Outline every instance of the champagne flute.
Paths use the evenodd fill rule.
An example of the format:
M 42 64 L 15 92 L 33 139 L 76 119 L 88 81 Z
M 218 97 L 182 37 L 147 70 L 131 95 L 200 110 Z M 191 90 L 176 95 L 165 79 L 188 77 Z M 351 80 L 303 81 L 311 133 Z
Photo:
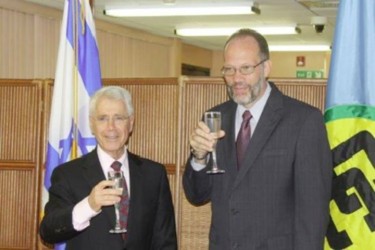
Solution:
M 117 189 L 122 189 L 124 186 L 124 179 L 123 172 L 120 170 L 112 170 L 108 172 L 108 179 L 111 180 L 115 181 L 115 183 L 112 187 L 112 188 Z M 124 228 L 121 226 L 120 219 L 120 202 L 119 202 L 115 204 L 114 203 L 116 219 L 115 223 L 115 227 L 108 232 L 112 233 L 123 233 L 127 232 L 126 228 Z
M 217 133 L 220 131 L 221 127 L 221 113 L 219 112 L 205 112 L 204 116 L 204 120 L 206 124 L 210 129 L 211 134 L 212 133 Z M 212 174 L 218 174 L 225 173 L 225 170 L 219 168 L 217 164 L 216 152 L 216 148 L 217 140 L 216 140 L 212 153 L 212 168 L 205 173 Z

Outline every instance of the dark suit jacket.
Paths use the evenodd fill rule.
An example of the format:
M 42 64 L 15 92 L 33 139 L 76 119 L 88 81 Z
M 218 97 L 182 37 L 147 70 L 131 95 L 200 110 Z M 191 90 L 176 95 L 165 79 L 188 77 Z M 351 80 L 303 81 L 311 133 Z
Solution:
M 121 234 L 110 234 L 109 230 L 114 226 L 115 217 L 114 206 L 103 207 L 101 213 L 90 220 L 90 226 L 82 231 L 76 231 L 72 224 L 72 211 L 74 206 L 84 198 L 88 196 L 94 186 L 105 178 L 95 149 L 86 155 L 57 167 L 52 174 L 52 185 L 49 191 L 49 200 L 45 208 L 45 215 L 40 226 L 40 234 L 43 240 L 49 243 L 56 243 L 66 241 L 67 249 L 88 250 L 112 250 L 121 249 L 136 250 L 162 249 L 175 250 L 177 246 L 174 212 L 169 185 L 165 169 L 161 164 L 145 159 L 129 153 L 129 162 L 131 199 L 129 208 L 127 241 L 123 241 Z
M 193 170 L 188 159 L 183 179 L 183 186 L 188 200 L 192 203 L 198 205 L 212 201 L 212 219 L 209 238 L 210 242 L 210 249 L 221 250 L 237 249 L 250 250 L 322 250 L 329 216 L 329 204 L 331 187 L 332 167 L 331 155 L 322 114 L 318 109 L 286 96 L 279 91 L 274 84 L 270 82 L 272 89 L 271 93 L 252 137 L 241 170 L 237 170 L 235 143 L 235 116 L 237 105 L 232 100 L 212 108 L 222 113 L 222 128 L 226 133 L 225 137 L 218 141 L 217 148 L 218 165 L 227 172 L 220 175 L 207 175 L 204 170 L 197 172 Z

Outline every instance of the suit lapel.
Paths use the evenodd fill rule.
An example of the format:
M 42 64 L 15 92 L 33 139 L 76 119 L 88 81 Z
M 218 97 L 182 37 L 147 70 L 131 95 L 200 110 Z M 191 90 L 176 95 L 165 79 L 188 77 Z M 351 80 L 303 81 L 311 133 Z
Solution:
M 278 90 L 274 84 L 270 83 L 272 88 L 270 96 L 263 111 L 259 121 L 251 139 L 249 143 L 244 160 L 245 164 L 239 170 L 233 185 L 233 189 L 239 184 L 246 174 L 253 166 L 254 162 L 262 150 L 265 145 L 268 141 L 272 133 L 281 119 L 283 110 L 282 93 Z
M 134 223 L 130 222 L 135 218 L 131 215 L 139 208 L 142 207 L 142 197 L 145 195 L 142 189 L 142 170 L 141 165 L 142 163 L 137 156 L 129 152 L 128 153 L 129 164 L 130 186 L 130 199 L 129 210 L 128 223 L 129 231 L 131 231 L 130 227 L 133 225 L 138 226 Z
M 83 167 L 84 169 L 85 178 L 91 187 L 92 188 L 100 182 L 106 178 L 104 174 L 98 158 L 96 149 L 88 154 L 87 155 L 86 160 Z
M 235 132 L 235 119 L 237 104 L 233 102 L 229 102 L 229 103 L 222 113 L 222 129 L 225 131 L 227 139 L 223 140 L 224 144 L 223 145 L 223 150 L 219 152 L 222 159 L 218 162 L 226 162 L 222 166 L 218 166 L 225 169 L 226 174 L 230 175 L 231 182 L 234 180 L 237 174 L 237 167 L 236 150 L 234 146 L 236 137 Z

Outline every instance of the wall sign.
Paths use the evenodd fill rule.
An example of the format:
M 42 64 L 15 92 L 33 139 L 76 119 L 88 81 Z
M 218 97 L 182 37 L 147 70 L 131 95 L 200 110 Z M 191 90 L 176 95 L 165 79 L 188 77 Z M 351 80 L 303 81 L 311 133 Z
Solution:
M 316 79 L 323 78 L 324 74 L 325 73 L 321 70 L 297 70 L 296 73 L 296 77 L 299 78 L 312 78 Z
M 297 56 L 296 59 L 296 66 L 299 67 L 304 67 L 305 65 L 305 56 Z

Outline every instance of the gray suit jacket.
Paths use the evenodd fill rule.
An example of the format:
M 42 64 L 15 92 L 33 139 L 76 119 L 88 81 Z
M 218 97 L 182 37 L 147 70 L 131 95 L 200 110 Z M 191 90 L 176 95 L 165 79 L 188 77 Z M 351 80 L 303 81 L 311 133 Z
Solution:
M 322 250 L 329 217 L 329 203 L 331 191 L 332 164 L 331 155 L 322 114 L 318 109 L 284 95 L 278 90 L 274 84 L 270 82 L 272 89 L 271 93 L 249 144 L 243 165 L 237 170 L 235 143 L 235 116 L 237 105 L 232 100 L 212 108 L 222 113 L 222 127 L 226 134 L 217 144 L 218 165 L 227 172 L 220 175 L 209 175 L 205 173 L 210 164 L 203 170 L 198 172 L 193 170 L 188 159 L 183 178 L 183 186 L 187 197 L 190 202 L 196 205 L 204 204 L 208 202 L 212 203 L 212 219 L 209 238 L 210 244 L 210 249 L 221 250 L 237 249 L 250 250 Z
M 131 191 L 131 199 L 129 208 L 127 241 L 123 241 L 121 234 L 112 234 L 108 232 L 114 225 L 115 217 L 114 206 L 103 207 L 101 213 L 90 220 L 90 226 L 82 231 L 75 231 L 72 224 L 72 211 L 75 205 L 84 198 L 88 196 L 94 186 L 105 178 L 95 149 L 88 154 L 60 166 L 55 169 L 52 176 L 52 185 L 49 191 L 49 200 L 45 208 L 45 214 L 40 227 L 40 234 L 43 240 L 49 243 L 67 242 L 66 249 L 89 250 L 118 250 L 122 249 L 133 250 L 167 250 L 177 250 L 177 242 L 174 213 L 171 194 L 165 168 L 160 164 L 129 153 L 129 167 Z

